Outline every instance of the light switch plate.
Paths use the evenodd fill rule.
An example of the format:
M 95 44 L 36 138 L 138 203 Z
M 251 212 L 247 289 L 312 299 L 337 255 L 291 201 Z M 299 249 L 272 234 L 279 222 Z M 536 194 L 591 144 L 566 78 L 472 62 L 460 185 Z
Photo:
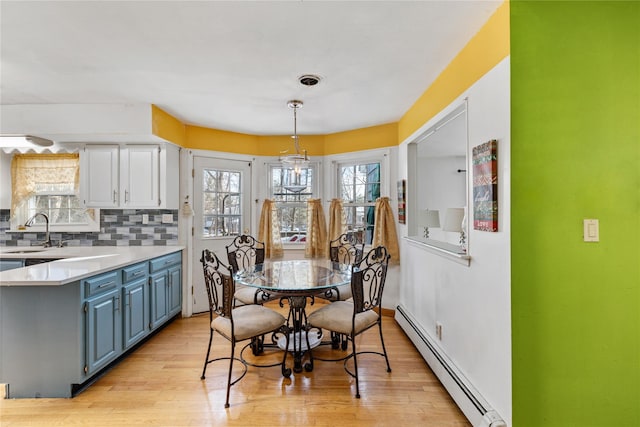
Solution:
M 584 219 L 583 222 L 584 229 L 583 233 L 583 237 L 585 242 L 599 242 L 599 223 L 598 219 Z
M 162 214 L 162 223 L 172 223 L 173 221 L 173 215 L 171 214 Z
M 147 214 L 142 214 L 142 224 L 148 224 L 149 220 L 149 215 Z

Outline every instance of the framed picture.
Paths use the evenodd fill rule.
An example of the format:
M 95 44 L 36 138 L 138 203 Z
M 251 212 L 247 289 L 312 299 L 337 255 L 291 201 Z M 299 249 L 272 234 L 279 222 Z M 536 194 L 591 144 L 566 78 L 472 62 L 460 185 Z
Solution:
M 401 225 L 406 223 L 406 180 L 403 179 L 398 181 L 398 221 Z
M 472 148 L 473 180 L 473 226 L 475 230 L 494 232 L 498 232 L 498 190 L 497 186 L 498 182 L 497 169 L 497 140 L 492 140 Z

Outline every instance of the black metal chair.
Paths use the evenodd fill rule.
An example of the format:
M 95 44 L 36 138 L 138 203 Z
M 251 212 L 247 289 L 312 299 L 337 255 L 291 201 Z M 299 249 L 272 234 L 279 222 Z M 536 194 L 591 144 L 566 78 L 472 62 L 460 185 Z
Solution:
M 364 251 L 364 243 L 358 243 L 354 234 L 345 233 L 341 235 L 336 239 L 331 241 L 329 247 L 329 255 L 332 262 L 343 264 L 352 265 L 360 263 L 363 257 Z M 321 297 L 332 301 L 345 301 L 352 297 L 351 286 L 349 284 L 339 286 L 335 288 L 327 290 Z
M 349 265 L 353 265 L 362 261 L 365 243 L 359 243 L 354 233 L 344 233 L 334 240 L 330 241 L 329 248 L 329 255 L 332 262 Z M 318 297 L 332 301 L 342 301 L 349 300 L 352 296 L 351 287 L 350 283 L 329 289 Z M 341 346 L 345 351 L 348 343 L 346 338 L 337 333 L 331 332 L 331 339 L 332 347 L 337 348 Z
M 317 360 L 330 361 L 337 361 L 344 360 L 345 371 L 356 379 L 356 398 L 360 398 L 357 356 L 363 354 L 375 354 L 384 356 L 387 367 L 387 372 L 392 372 L 384 343 L 382 329 L 381 303 L 390 255 L 385 247 L 379 246 L 369 251 L 362 261 L 352 267 L 351 288 L 353 296 L 353 301 L 335 301 L 311 313 L 307 318 L 307 344 L 309 348 L 308 334 L 317 332 L 320 336 L 323 329 L 346 335 L 352 346 L 352 351 L 346 356 L 334 359 L 316 358 Z M 377 325 L 379 330 L 382 352 L 370 351 L 357 351 L 355 337 Z M 353 372 L 348 368 L 347 362 L 353 358 L 354 368 Z M 314 357 L 310 350 L 310 368 L 313 369 Z
M 231 269 L 220 261 L 213 252 L 206 249 L 202 252 L 201 261 L 203 265 L 204 277 L 209 301 L 210 313 L 210 335 L 208 348 L 201 377 L 204 381 L 207 367 L 210 363 L 221 360 L 229 360 L 229 367 L 225 407 L 229 408 L 229 400 L 230 388 L 244 377 L 247 372 L 247 366 L 266 368 L 280 365 L 283 377 L 291 376 L 291 369 L 285 366 L 287 352 L 283 351 L 283 362 L 261 365 L 247 362 L 243 357 L 244 350 L 252 344 L 256 338 L 272 333 L 274 346 L 280 333 L 286 337 L 286 349 L 289 344 L 289 329 L 286 323 L 286 318 L 279 313 L 262 305 L 250 304 L 234 308 L 233 303 L 235 284 Z M 230 341 L 231 347 L 230 356 L 210 359 L 211 347 L 214 331 Z M 240 362 L 244 367 L 242 374 L 232 381 L 232 373 L 234 361 Z M 239 357 L 235 357 L 235 347 L 237 342 L 252 340 L 240 350 Z
M 264 243 L 257 240 L 253 237 L 249 235 L 238 235 L 230 245 L 226 246 L 228 261 L 234 274 L 241 270 L 245 270 L 249 269 L 257 264 L 263 264 L 265 257 L 265 248 Z M 270 295 L 266 292 L 245 286 L 239 286 L 234 296 L 235 301 L 245 304 L 262 304 L 272 299 Z

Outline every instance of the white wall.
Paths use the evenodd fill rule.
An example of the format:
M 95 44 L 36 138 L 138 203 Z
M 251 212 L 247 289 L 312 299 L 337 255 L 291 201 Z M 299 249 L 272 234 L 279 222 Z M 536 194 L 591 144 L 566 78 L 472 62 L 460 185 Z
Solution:
M 401 265 L 399 303 L 419 322 L 422 327 L 466 376 L 480 393 L 510 426 L 511 423 L 510 235 L 510 67 L 508 57 L 467 90 L 446 109 L 400 145 L 398 168 L 400 177 L 407 177 L 407 144 L 467 98 L 468 104 L 469 160 L 473 147 L 493 139 L 498 139 L 498 169 L 499 231 L 495 233 L 474 231 L 470 217 L 468 249 L 471 260 L 469 266 L 459 264 L 402 239 L 403 261 Z M 442 324 L 442 340 L 438 341 L 434 334 L 436 321 Z M 407 225 L 398 227 L 402 236 L 408 236 Z M 467 179 L 471 182 L 472 177 L 469 172 Z

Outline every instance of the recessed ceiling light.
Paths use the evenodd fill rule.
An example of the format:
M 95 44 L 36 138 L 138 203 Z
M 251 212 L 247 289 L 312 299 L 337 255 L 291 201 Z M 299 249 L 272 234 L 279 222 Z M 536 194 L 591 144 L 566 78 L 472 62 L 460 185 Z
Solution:
M 314 86 L 318 84 L 321 79 L 319 76 L 310 74 L 307 74 L 300 76 L 298 80 L 302 85 L 309 86 Z

